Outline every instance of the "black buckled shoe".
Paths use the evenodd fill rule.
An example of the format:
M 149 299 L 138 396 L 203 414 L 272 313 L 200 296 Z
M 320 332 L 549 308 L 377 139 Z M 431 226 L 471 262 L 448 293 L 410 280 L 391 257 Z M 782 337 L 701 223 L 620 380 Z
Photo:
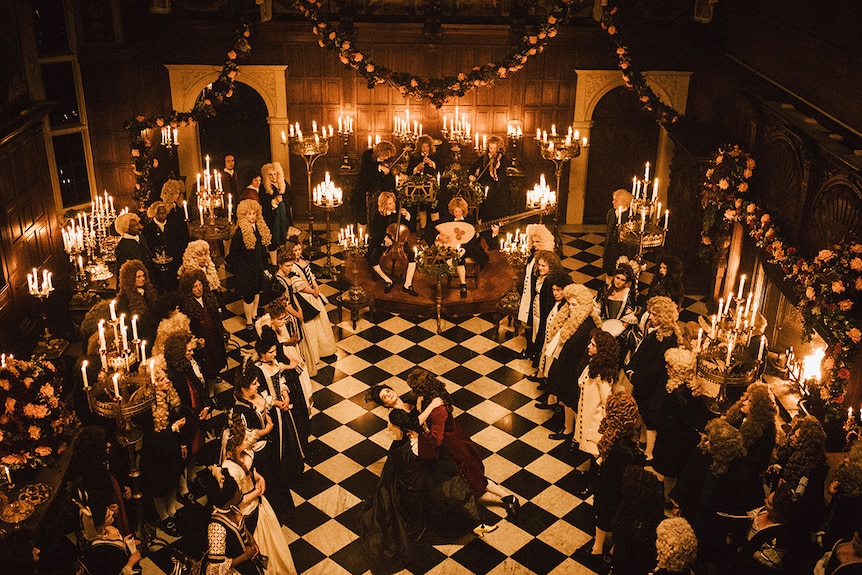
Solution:
M 513 495 L 505 496 L 501 499 L 503 503 L 507 513 L 507 519 L 510 519 L 515 516 L 520 508 L 520 501 Z
M 402 291 L 414 297 L 419 295 L 419 293 L 414 289 L 412 285 L 410 286 L 404 286 L 402 287 Z
M 460 298 L 462 298 L 463 299 L 467 297 L 467 285 L 465 284 L 461 284 L 460 289 Z
M 393 282 L 389 281 L 390 282 L 385 282 L 385 285 L 383 291 L 386 294 L 390 293 L 393 287 Z

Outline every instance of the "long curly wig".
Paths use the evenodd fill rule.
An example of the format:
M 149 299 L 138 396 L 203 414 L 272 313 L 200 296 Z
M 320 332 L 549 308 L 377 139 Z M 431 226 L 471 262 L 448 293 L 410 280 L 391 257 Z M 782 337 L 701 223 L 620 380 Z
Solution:
M 655 474 L 648 471 L 638 465 L 628 465 L 623 472 L 621 483 L 621 495 L 620 504 L 611 526 L 614 533 L 629 529 L 633 526 L 645 527 L 654 533 L 655 529 L 664 517 L 664 494 L 662 485 Z
M 190 319 L 187 315 L 181 312 L 178 312 L 170 317 L 164 319 L 159 323 L 155 341 L 152 347 L 152 353 L 155 355 L 160 355 L 164 353 L 165 343 L 171 335 L 179 333 L 186 333 L 191 334 Z
M 589 377 L 594 378 L 598 377 L 603 380 L 609 382 L 613 385 L 617 382 L 620 370 L 619 359 L 619 349 L 616 339 L 609 333 L 604 331 L 600 328 L 595 328 L 590 336 L 596 345 L 597 353 L 590 358 L 587 368 Z
M 730 424 L 739 429 L 745 443 L 746 449 L 750 449 L 765 433 L 776 434 L 776 422 L 777 408 L 768 385 L 764 383 L 757 382 L 751 384 L 743 395 L 727 412 L 725 416 Z M 748 414 L 743 413 L 743 406 L 748 401 Z
M 555 246 L 555 243 L 553 235 L 549 229 L 543 224 L 528 224 L 526 227 L 526 234 L 528 238 L 528 242 L 531 247 L 535 241 L 538 243 L 536 250 L 553 251 Z
M 156 376 L 157 384 L 155 388 L 155 400 L 151 408 L 153 419 L 154 429 L 157 433 L 167 428 L 169 421 L 169 417 L 170 411 L 180 405 L 180 399 L 175 389 L 170 381 L 166 378 L 164 385 L 158 383 L 165 374 L 166 364 L 163 356 L 154 356 L 147 364 L 153 366 L 156 372 Z
M 701 444 L 701 449 L 705 450 L 712 458 L 710 470 L 714 477 L 720 477 L 727 472 L 732 462 L 747 455 L 747 453 L 741 433 L 723 417 L 711 420 L 707 423 L 705 440 Z
M 276 171 L 276 183 L 278 191 L 278 194 L 283 194 L 286 190 L 286 185 L 283 168 L 279 162 L 266 163 L 261 168 L 261 176 L 262 186 L 265 186 L 268 191 L 271 185 L 271 181 L 268 175 L 271 171 Z
M 139 260 L 128 260 L 121 267 L 119 272 L 118 287 L 118 296 L 125 295 L 129 303 L 129 315 L 138 315 L 143 317 L 156 302 L 158 295 L 155 288 L 152 283 L 147 269 L 143 262 Z M 144 294 L 142 295 L 135 286 L 135 280 L 138 271 L 143 271 L 145 275 Z
M 182 310 L 190 319 L 199 320 L 205 311 L 198 305 L 192 292 L 192 289 L 196 281 L 201 281 L 203 288 L 203 293 L 202 298 L 206 307 L 213 309 L 218 308 L 218 299 L 212 292 L 209 286 L 206 276 L 201 269 L 187 271 L 180 277 L 178 290 L 179 294 L 182 299 Z
M 657 567 L 672 572 L 684 572 L 690 569 L 697 557 L 698 542 L 694 531 L 690 524 L 682 517 L 674 517 L 661 521 L 656 530 L 656 551 Z
M 238 203 L 237 210 L 237 224 L 242 234 L 244 244 L 247 250 L 252 250 L 255 248 L 256 238 L 254 231 L 254 226 L 256 226 L 264 246 L 269 246 L 272 241 L 272 235 L 270 230 L 263 218 L 260 203 L 254 200 L 246 199 Z M 255 223 L 251 224 L 245 216 L 252 211 L 255 215 Z
M 184 185 L 181 180 L 169 179 L 163 185 L 160 194 L 161 201 L 163 201 L 168 212 L 178 207 L 177 200 L 185 196 Z
M 164 357 L 167 365 L 172 368 L 181 371 L 185 371 L 189 366 L 190 362 L 186 357 L 186 350 L 189 343 L 193 337 L 191 333 L 178 332 L 170 335 L 165 341 L 164 352 Z
M 408 374 L 407 383 L 413 392 L 418 396 L 424 397 L 427 405 L 427 402 L 436 397 L 440 397 L 446 405 L 447 409 L 451 411 L 452 404 L 452 400 L 443 383 L 432 372 L 420 367 L 415 367 Z
M 547 328 L 548 337 L 554 337 L 559 330 L 560 334 L 559 346 L 562 346 L 579 328 L 587 318 L 591 317 L 596 326 L 601 326 L 601 320 L 593 305 L 593 296 L 587 287 L 581 284 L 572 283 L 563 288 L 563 297 L 568 302 L 573 301 L 577 303 L 577 307 L 573 311 L 570 305 L 563 306 L 551 321 Z M 554 278 L 559 274 L 554 273 Z
M 548 275 L 556 271 L 561 270 L 565 273 L 565 268 L 563 267 L 560 259 L 555 252 L 548 250 L 540 250 L 535 253 L 535 259 L 537 263 L 540 260 L 546 261 L 549 266 Z M 533 269 L 537 270 L 538 265 Z
M 599 432 L 602 436 L 598 443 L 598 451 L 601 458 L 606 458 L 618 440 L 628 438 L 636 443 L 640 434 L 640 417 L 636 401 L 629 393 L 620 392 L 611 394 L 608 398 L 605 410 L 605 416 L 599 425 Z
M 666 337 L 676 334 L 678 343 L 684 341 L 683 335 L 677 323 L 679 316 L 679 311 L 675 303 L 669 298 L 665 296 L 657 296 L 650 299 L 647 303 L 647 310 L 651 316 L 652 326 L 655 327 L 657 339 L 661 341 Z
M 679 347 L 675 347 L 667 350 L 664 355 L 667 367 L 668 379 L 666 386 L 667 393 L 670 393 L 682 386 L 686 385 L 694 380 L 696 373 L 697 354 L 687 349 Z
M 776 462 L 782 466 L 782 479 L 794 490 L 802 477 L 809 476 L 818 468 L 823 468 L 827 464 L 825 447 L 826 435 L 821 423 L 816 417 L 809 415 L 807 416 L 794 418 L 791 423 L 791 427 L 783 442 L 778 445 L 776 451 Z
M 835 479 L 838 483 L 841 495 L 847 497 L 856 497 L 862 495 L 862 441 L 857 441 L 852 446 L 845 460 L 841 463 L 836 471 Z
M 217 269 L 211 257 L 210 248 L 209 243 L 205 240 L 193 240 L 188 245 L 183 255 L 183 261 L 178 271 L 178 278 L 182 276 L 186 271 L 199 269 L 203 271 L 206 277 L 210 290 L 217 292 L 220 291 L 221 287 Z M 204 267 L 200 267 L 199 259 L 206 257 L 206 263 Z

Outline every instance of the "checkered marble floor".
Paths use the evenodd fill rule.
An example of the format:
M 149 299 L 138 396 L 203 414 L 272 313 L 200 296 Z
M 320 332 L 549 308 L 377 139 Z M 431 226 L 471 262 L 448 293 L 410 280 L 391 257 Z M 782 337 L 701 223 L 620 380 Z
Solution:
M 333 306 L 329 313 L 339 338 L 337 355 L 329 358 L 314 380 L 312 434 L 306 470 L 293 489 L 297 509 L 284 527 L 299 574 L 369 574 L 369 565 L 358 540 L 357 527 L 361 503 L 374 491 L 391 439 L 387 431 L 387 410 L 365 403 L 365 393 L 373 384 L 386 383 L 400 393 L 407 392 L 406 373 L 416 365 L 429 369 L 444 381 L 454 400 L 457 418 L 481 449 L 488 477 L 515 493 L 523 504 L 517 518 L 507 522 L 503 508 L 491 500 L 487 502 L 486 522 L 499 523 L 499 528 L 481 539 L 470 536 L 443 544 L 417 543 L 409 573 L 461 574 L 546 573 L 572 574 L 606 572 L 606 566 L 591 565 L 588 555 L 594 525 L 590 499 L 577 498 L 577 466 L 582 460 L 564 445 L 547 437 L 562 424 L 533 405 L 540 392 L 524 376 L 534 372 L 528 361 L 516 358 L 524 346 L 524 338 L 508 328 L 496 343 L 493 317 L 480 315 L 444 322 L 442 334 L 436 334 L 436 320 L 421 320 L 378 312 L 375 324 L 363 313 L 354 331 L 347 312 L 339 319 Z M 601 286 L 602 233 L 588 228 L 562 234 L 564 263 L 574 278 L 594 290 Z M 241 301 L 227 303 L 225 326 L 232 333 L 228 371 L 234 368 L 252 344 L 239 333 L 244 326 Z M 170 552 L 183 547 L 180 539 L 142 561 L 145 575 L 170 572 Z M 699 297 L 687 298 L 683 321 L 705 311 Z M 321 289 L 329 297 L 339 291 L 326 282 Z M 641 278 L 648 283 L 652 275 L 645 271 Z M 322 266 L 325 257 L 313 262 Z M 342 263 L 334 253 L 333 262 Z

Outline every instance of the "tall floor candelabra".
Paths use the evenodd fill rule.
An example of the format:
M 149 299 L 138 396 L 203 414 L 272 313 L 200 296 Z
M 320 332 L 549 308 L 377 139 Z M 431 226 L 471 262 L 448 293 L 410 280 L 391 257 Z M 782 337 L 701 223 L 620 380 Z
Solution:
M 321 182 L 315 189 L 312 195 L 314 205 L 325 210 L 326 218 L 325 236 L 326 248 L 326 261 L 318 276 L 329 279 L 337 279 L 338 269 L 333 265 L 331 257 L 331 240 L 330 236 L 331 224 L 331 213 L 333 209 L 340 207 L 343 203 L 343 193 L 341 188 L 336 187 L 330 179 L 329 172 L 326 172 L 324 182 Z
M 362 285 L 358 282 L 358 276 L 357 263 L 360 258 L 364 257 L 368 249 L 368 234 L 361 232 L 357 235 L 352 224 L 347 227 L 340 230 L 338 239 L 338 243 L 352 263 L 352 286 L 343 294 L 342 299 L 355 302 L 361 302 L 366 300 L 368 296 Z
M 525 267 L 530 255 L 530 247 L 526 233 L 522 234 L 517 234 L 514 236 L 508 235 L 505 240 L 501 241 L 501 250 L 505 256 L 508 264 L 511 268 L 512 274 L 512 285 L 510 289 L 501 299 L 499 303 L 500 307 L 508 311 L 516 311 L 520 306 L 521 295 L 522 295 L 519 285 L 520 270 Z
M 339 115 L 338 122 L 338 129 L 337 134 L 341 137 L 342 151 L 342 163 L 339 169 L 342 172 L 347 172 L 352 170 L 349 158 L 349 144 L 350 138 L 354 133 L 354 119 L 350 116 L 343 117 Z
M 579 133 L 570 127 L 568 133 L 564 136 L 558 134 L 554 124 L 549 135 L 547 131 L 537 130 L 537 142 L 540 147 L 542 157 L 553 162 L 555 166 L 556 190 L 559 197 L 561 193 L 561 179 L 563 166 L 572 159 L 579 156 L 582 146 L 579 140 Z M 553 234 L 556 241 L 561 243 L 559 237 L 559 209 L 554 211 L 553 224 Z
M 288 144 L 290 153 L 301 156 L 305 162 L 306 166 L 307 184 L 309 192 L 308 199 L 308 222 L 309 244 L 309 255 L 316 254 L 316 241 L 314 237 L 313 196 L 312 179 L 313 167 L 316 161 L 328 153 L 331 135 L 322 135 L 315 132 L 312 137 L 303 137 L 301 130 L 296 133 L 292 129 Z M 324 128 L 323 134 L 327 134 Z
M 520 160 L 518 151 L 521 146 L 521 142 L 523 137 L 523 132 L 519 121 L 515 120 L 510 122 L 507 128 L 507 139 L 509 146 L 511 160 L 511 164 L 507 169 L 508 175 L 517 176 L 523 175 L 523 171 L 520 165 Z
M 658 179 L 649 179 L 649 163 L 646 163 L 643 181 L 634 176 L 632 191 L 633 198 L 628 211 L 629 216 L 626 222 L 621 221 L 622 207 L 617 209 L 617 221 L 619 238 L 620 242 L 638 248 L 637 259 L 638 263 L 643 264 L 643 250 L 664 246 L 669 220 L 669 211 L 665 210 L 662 215 L 661 202 L 657 202 L 659 185 Z

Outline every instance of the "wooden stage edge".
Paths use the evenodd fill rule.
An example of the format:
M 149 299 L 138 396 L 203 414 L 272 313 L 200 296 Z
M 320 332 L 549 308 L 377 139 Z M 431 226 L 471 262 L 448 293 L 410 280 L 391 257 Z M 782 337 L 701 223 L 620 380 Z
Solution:
M 478 286 L 476 279 L 467 277 L 468 294 L 466 299 L 460 297 L 460 285 L 456 275 L 449 280 L 444 277 L 442 283 L 442 308 L 445 315 L 456 317 L 499 311 L 496 306 L 500 300 L 512 287 L 512 271 L 505 258 L 499 251 L 489 251 L 489 263 L 478 273 Z M 364 259 L 357 262 L 357 281 L 375 301 L 376 310 L 422 318 L 432 317 L 436 318 L 436 278 L 417 272 L 414 277 L 413 287 L 420 295 L 412 296 L 402 290 L 403 278 L 395 283 L 389 294 L 384 293 L 384 284 Z M 352 279 L 352 262 L 348 261 L 343 264 L 343 275 L 347 286 Z

